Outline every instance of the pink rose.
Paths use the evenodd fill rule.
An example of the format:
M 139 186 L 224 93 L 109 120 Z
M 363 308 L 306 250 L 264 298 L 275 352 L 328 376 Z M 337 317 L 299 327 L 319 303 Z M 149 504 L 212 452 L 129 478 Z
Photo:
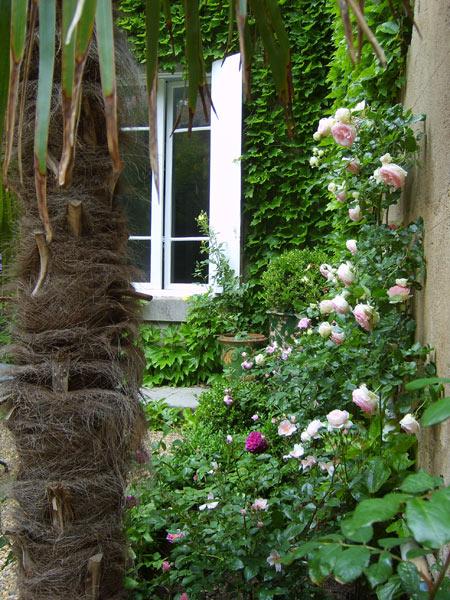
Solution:
M 340 122 L 338 122 L 331 127 L 331 133 L 335 141 L 340 145 L 346 147 L 350 147 L 353 143 L 356 137 L 356 129 L 352 125 Z
M 224 398 L 223 399 L 224 403 L 228 406 L 231 406 L 233 403 L 233 399 L 230 394 L 225 394 Z
M 245 443 L 245 449 L 251 453 L 262 453 L 268 448 L 268 444 L 266 439 L 261 433 L 257 431 L 252 431 L 248 436 Z
M 357 241 L 353 239 L 346 241 L 346 245 L 347 249 L 351 252 L 352 255 L 356 254 L 357 250 Z
M 353 267 L 349 261 L 340 265 L 337 270 L 337 275 L 340 280 L 345 286 L 349 286 L 353 283 L 355 278 L 354 276 Z
M 168 561 L 163 561 L 162 566 L 162 570 L 163 572 L 167 572 L 171 570 L 171 563 Z
M 413 416 L 413 415 L 409 413 L 400 421 L 400 425 L 404 431 L 410 434 L 415 434 L 419 433 L 420 429 L 420 426 L 418 422 Z
M 179 532 L 175 533 L 168 533 L 166 537 L 167 541 L 170 543 L 172 543 L 177 540 L 185 537 L 185 534 L 182 532 Z
M 317 130 L 316 134 L 317 133 L 319 137 L 325 137 L 329 135 L 331 131 L 332 126 L 334 125 L 335 121 L 332 117 L 328 117 L 324 118 L 320 118 Z
M 333 330 L 330 338 L 333 343 L 337 345 L 341 345 L 345 340 L 345 333 L 342 331 L 337 330 Z
M 268 500 L 266 499 L 260 498 L 256 498 L 252 505 L 251 504 L 251 509 L 257 511 L 264 511 L 268 510 Z
M 379 400 L 377 395 L 369 390 L 365 384 L 363 384 L 358 388 L 354 389 L 352 393 L 352 401 L 364 412 L 370 415 L 374 414 L 378 408 Z
M 184 592 L 180 595 L 180 599 L 178 600 L 189 600 L 188 594 L 185 592 Z
M 336 194 L 336 200 L 342 203 L 345 202 L 347 195 L 345 191 L 346 190 L 342 190 L 337 193 Z
M 352 174 L 357 175 L 360 171 L 361 166 L 360 165 L 359 161 L 356 159 L 352 159 L 347 163 L 346 170 Z
M 327 416 L 327 420 L 331 429 L 339 429 L 346 428 L 351 426 L 351 422 L 349 420 L 349 414 L 346 410 L 342 411 L 338 409 L 332 410 Z
M 316 419 L 311 421 L 305 430 L 301 434 L 301 440 L 304 442 L 310 441 L 312 439 L 316 439 L 320 437 L 319 430 L 325 426 L 320 420 Z
M 255 415 L 252 415 L 251 419 L 256 422 L 256 420 L 257 422 L 259 418 L 258 414 L 253 414 Z
M 283 419 L 285 420 L 281 421 L 278 427 L 278 434 L 281 436 L 288 437 L 292 435 L 297 430 L 297 426 L 287 419 Z
M 298 324 L 298 328 L 303 330 L 308 329 L 311 325 L 311 319 L 306 317 L 302 317 L 304 318 L 301 318 Z
M 305 458 L 306 459 L 301 460 L 301 463 L 303 471 L 305 471 L 317 464 L 317 460 L 314 456 L 310 455 Z
M 347 301 L 343 295 L 336 295 L 332 300 L 332 302 L 335 312 L 339 314 L 346 314 L 350 312 L 351 308 Z
M 395 285 L 390 288 L 387 292 L 389 299 L 389 303 L 393 304 L 395 303 L 399 303 L 407 301 L 410 297 L 410 288 L 403 286 L 399 285 Z
M 334 308 L 332 300 L 324 300 L 319 303 L 319 310 L 322 315 L 330 314 L 330 313 L 334 311 Z
M 319 270 L 323 277 L 328 280 L 331 272 L 332 274 L 333 272 L 333 268 L 328 264 L 325 263 L 320 265 Z
M 241 363 L 241 366 L 244 370 L 248 370 L 252 369 L 253 365 L 253 362 L 246 360 Z
M 407 173 L 403 168 L 398 165 L 394 163 L 388 163 L 383 165 L 374 172 L 374 177 L 376 181 L 384 183 L 396 189 L 400 189 L 404 186 Z
M 353 313 L 356 320 L 361 327 L 367 331 L 372 331 L 379 321 L 379 315 L 377 311 L 371 306 L 366 304 L 359 304 L 354 307 Z
M 362 216 L 361 209 L 359 205 L 354 206 L 356 207 L 349 208 L 348 213 L 349 217 L 352 221 L 357 222 L 361 220 Z

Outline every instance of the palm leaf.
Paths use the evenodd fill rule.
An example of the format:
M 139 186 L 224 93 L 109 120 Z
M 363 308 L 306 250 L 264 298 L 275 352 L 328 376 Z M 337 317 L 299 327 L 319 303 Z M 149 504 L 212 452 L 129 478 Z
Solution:
M 89 47 L 92 37 L 95 19 L 96 5 L 96 0 L 90 0 L 86 2 L 79 0 L 75 7 L 71 4 L 67 6 L 68 13 L 67 18 L 70 23 L 63 22 L 67 27 L 64 44 L 69 46 L 73 41 L 75 45 L 75 62 L 71 100 L 69 106 L 64 109 L 67 113 L 64 122 L 65 131 L 64 140 L 66 144 L 63 148 L 59 169 L 59 185 L 66 186 L 70 183 L 75 151 L 75 144 L 81 100 L 83 74 L 86 62 Z M 70 48 L 67 52 L 67 62 L 64 68 L 69 70 L 67 74 L 62 73 L 62 79 L 70 87 L 70 53 Z M 68 16 L 72 7 L 72 19 Z
M 35 167 L 35 181 L 38 204 L 39 214 L 44 227 L 47 242 L 50 243 L 52 239 L 52 233 L 48 214 L 46 189 L 47 179 L 47 150 L 52 91 L 55 51 L 56 13 L 56 0 L 47 0 L 39 3 L 39 36 L 40 40 L 39 47 L 39 74 L 36 107 L 36 115 L 34 149 Z
M 11 16 L 11 0 L 0 0 L 0 55 L 2 58 L 0 61 L 0 160 L 1 158 L 2 144 L 5 116 L 8 96 L 10 67 L 10 38 Z
M 339 7 L 345 36 L 346 40 L 347 48 L 350 59 L 353 65 L 357 64 L 356 63 L 355 52 L 354 46 L 353 31 L 349 13 L 348 6 L 346 0 L 339 0 Z
M 29 72 L 33 50 L 33 42 L 38 10 L 38 6 L 36 2 L 32 2 L 31 7 L 29 21 L 29 31 L 28 36 L 29 40 L 26 51 L 22 80 L 19 111 L 18 130 L 17 152 L 18 156 L 18 166 L 20 181 L 23 185 L 22 145 L 22 138 L 24 117 L 27 85 Z
M 188 76 L 188 98 L 189 120 L 188 128 L 191 130 L 196 107 L 197 99 L 199 91 L 205 107 L 206 77 L 202 48 L 198 0 L 184 0 L 185 12 L 186 42 L 186 53 Z M 205 116 L 207 118 L 207 109 Z
M 409 0 L 402 0 L 402 3 L 404 7 L 405 11 L 414 27 L 415 27 L 420 38 L 422 38 L 422 35 L 417 24 L 417 23 L 414 18 L 414 12 L 412 8 L 411 7 Z
M 242 65 L 242 76 L 244 97 L 248 100 L 250 99 L 250 86 L 251 64 L 251 46 L 249 46 L 248 24 L 247 15 L 247 0 L 235 0 L 236 4 L 235 9 L 237 26 L 239 39 L 239 43 Z
M 373 48 L 375 53 L 379 59 L 381 64 L 385 67 L 387 63 L 386 58 L 383 50 L 372 31 L 365 20 L 364 16 L 355 0 L 346 0 L 356 18 L 358 24 L 361 29 L 366 37 Z
M 112 14 L 112 4 L 111 0 L 98 0 L 97 4 L 95 20 L 102 88 L 103 95 L 105 106 L 105 116 L 106 120 L 108 148 L 113 164 L 113 187 L 122 168 L 119 152 L 117 116 L 117 96 L 115 70 L 114 51 L 113 19 Z
M 146 0 L 146 69 L 148 101 L 149 139 L 149 149 L 150 165 L 153 175 L 156 190 L 159 199 L 159 171 L 158 150 L 157 127 L 157 100 L 158 50 L 160 15 L 160 0 Z
M 162 0 L 162 6 L 165 19 L 166 26 L 168 31 L 171 47 L 174 58 L 175 56 L 175 47 L 173 33 L 173 24 L 171 10 L 171 0 Z
M 28 0 L 14 0 L 11 5 L 10 49 L 10 72 L 8 98 L 6 117 L 6 136 L 5 155 L 3 167 L 3 177 L 6 184 L 7 181 L 7 175 L 11 158 L 14 134 L 20 74 L 20 70 L 25 48 L 27 23 Z

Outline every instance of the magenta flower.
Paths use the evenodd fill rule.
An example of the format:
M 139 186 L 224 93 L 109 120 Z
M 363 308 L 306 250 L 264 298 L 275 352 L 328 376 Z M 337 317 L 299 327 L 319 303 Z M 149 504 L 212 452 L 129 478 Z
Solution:
M 311 325 L 311 319 L 306 317 L 302 317 L 299 322 L 298 324 L 298 328 L 301 329 L 308 329 Z
M 163 572 L 167 572 L 171 570 L 171 563 L 168 561 L 163 561 L 162 566 L 162 570 Z
M 185 537 L 185 535 L 182 531 L 175 533 L 168 533 L 166 537 L 167 541 L 170 543 L 172 543 L 177 540 Z
M 252 431 L 248 436 L 245 443 L 245 449 L 252 453 L 262 453 L 268 448 L 268 444 L 266 439 L 263 434 L 257 431 Z

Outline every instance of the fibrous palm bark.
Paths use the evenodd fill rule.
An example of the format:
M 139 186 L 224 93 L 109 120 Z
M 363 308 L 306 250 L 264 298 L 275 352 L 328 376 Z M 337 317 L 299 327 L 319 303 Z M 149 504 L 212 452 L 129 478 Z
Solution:
M 2 398 L 11 408 L 6 424 L 13 434 L 19 458 L 19 469 L 13 492 L 17 507 L 14 526 L 8 531 L 18 562 L 20 598 L 37 600 L 106 599 L 120 596 L 126 560 L 122 518 L 127 470 L 134 450 L 138 447 L 143 428 L 138 396 L 142 355 L 135 345 L 138 320 L 138 301 L 133 295 L 127 249 L 126 223 L 113 194 L 114 185 L 111 161 L 108 153 L 104 112 L 96 52 L 90 52 L 83 87 L 75 165 L 71 185 L 66 190 L 57 186 L 53 157 L 60 157 L 62 144 L 61 94 L 57 81 L 54 87 L 49 147 L 48 207 L 54 239 L 47 245 L 37 209 L 34 185 L 33 132 L 37 70 L 34 49 L 28 82 L 24 90 L 26 101 L 23 134 L 23 181 L 16 180 L 13 186 L 22 206 L 17 266 L 17 299 L 13 343 L 9 353 L 18 369 L 14 379 L 3 385 Z

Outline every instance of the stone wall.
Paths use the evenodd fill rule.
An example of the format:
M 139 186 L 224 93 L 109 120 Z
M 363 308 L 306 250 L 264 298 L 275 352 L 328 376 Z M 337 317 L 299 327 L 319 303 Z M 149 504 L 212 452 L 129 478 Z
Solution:
M 401 208 L 405 221 L 410 221 L 422 215 L 425 225 L 425 249 L 427 265 L 426 288 L 417 296 L 416 305 L 418 326 L 417 339 L 434 347 L 438 375 L 449 377 L 450 373 L 450 0 L 415 0 L 415 17 L 421 35 L 414 30 L 408 58 L 407 85 L 404 104 L 416 113 L 426 113 L 419 168 L 413 174 Z M 450 483 L 450 421 L 442 426 L 433 428 L 422 433 L 419 452 L 421 466 L 445 477 Z

